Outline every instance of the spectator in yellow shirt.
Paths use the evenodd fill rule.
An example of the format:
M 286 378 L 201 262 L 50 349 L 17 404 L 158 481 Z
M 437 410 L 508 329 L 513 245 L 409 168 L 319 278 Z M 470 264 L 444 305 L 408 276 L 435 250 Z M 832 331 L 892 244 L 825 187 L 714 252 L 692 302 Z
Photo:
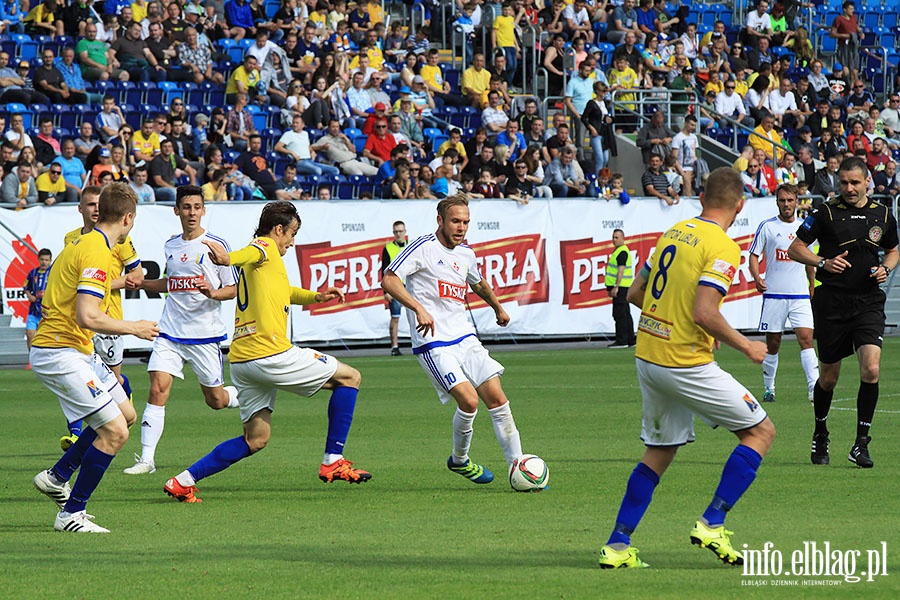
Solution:
M 507 1 L 502 6 L 502 13 L 493 22 L 491 37 L 493 48 L 502 49 L 507 61 L 507 68 L 503 75 L 508 85 L 512 85 L 514 76 L 518 66 L 518 59 L 520 52 L 519 43 L 515 35 L 515 20 L 512 3 Z
M 491 78 L 491 73 L 485 67 L 485 57 L 483 53 L 477 53 L 473 55 L 472 65 L 463 72 L 461 83 L 461 91 L 467 98 L 472 106 L 481 109 L 485 108 L 486 95 L 489 90 Z

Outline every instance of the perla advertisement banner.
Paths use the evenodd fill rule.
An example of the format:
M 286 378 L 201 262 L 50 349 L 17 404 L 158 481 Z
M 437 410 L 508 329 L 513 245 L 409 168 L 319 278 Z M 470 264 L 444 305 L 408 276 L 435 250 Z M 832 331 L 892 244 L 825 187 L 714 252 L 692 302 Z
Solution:
M 677 222 L 700 214 L 699 201 L 686 199 L 671 208 L 655 201 L 635 201 L 625 206 L 610 202 L 589 200 L 534 200 L 526 206 L 507 200 L 473 200 L 467 242 L 476 252 L 479 268 L 512 319 L 507 328 L 498 327 L 492 310 L 470 290 L 466 298 L 480 335 L 489 336 L 594 336 L 614 331 L 610 299 L 605 286 L 605 267 L 613 250 L 612 231 L 623 229 L 636 272 L 652 253 L 660 235 Z M 404 221 L 410 240 L 437 230 L 435 201 L 312 201 L 297 204 L 303 222 L 294 246 L 284 257 L 291 284 L 315 290 L 333 286 L 344 289 L 347 302 L 293 307 L 289 334 L 296 343 L 385 340 L 389 315 L 380 284 L 383 246 L 390 241 L 393 222 Z M 751 199 L 727 233 L 741 246 L 742 260 L 722 309 L 727 319 L 738 329 L 756 329 L 762 299 L 754 287 L 747 265 L 748 250 L 758 224 L 777 213 L 774 199 Z M 65 234 L 83 223 L 76 206 L 38 207 L 18 211 L 0 210 L 3 224 L 35 248 L 49 248 L 57 257 Z M 140 256 L 146 278 L 160 278 L 165 272 L 164 241 L 180 232 L 180 221 L 169 206 L 140 205 L 131 237 Z M 22 288 L 28 271 L 37 266 L 37 256 L 0 229 L 4 248 L 0 254 L 3 312 L 14 314 L 13 326 L 24 326 L 28 305 Z M 228 241 L 234 250 L 251 241 L 263 204 L 209 203 L 203 225 L 209 232 Z M 131 291 L 122 293 L 125 319 L 159 319 L 165 295 Z M 231 328 L 234 312 L 234 302 L 223 303 L 222 318 Z M 148 343 L 128 336 L 127 348 L 147 348 Z M 406 315 L 401 320 L 401 336 L 409 333 Z

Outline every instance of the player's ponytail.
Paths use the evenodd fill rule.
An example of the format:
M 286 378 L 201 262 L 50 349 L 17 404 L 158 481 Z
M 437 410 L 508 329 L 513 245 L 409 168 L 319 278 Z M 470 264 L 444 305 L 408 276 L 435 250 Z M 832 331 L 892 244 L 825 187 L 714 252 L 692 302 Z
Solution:
M 299 226 L 301 221 L 295 205 L 290 202 L 284 201 L 275 201 L 265 205 L 260 216 L 258 227 L 254 233 L 254 237 L 268 236 L 277 225 L 281 225 L 285 230 L 296 220 Z

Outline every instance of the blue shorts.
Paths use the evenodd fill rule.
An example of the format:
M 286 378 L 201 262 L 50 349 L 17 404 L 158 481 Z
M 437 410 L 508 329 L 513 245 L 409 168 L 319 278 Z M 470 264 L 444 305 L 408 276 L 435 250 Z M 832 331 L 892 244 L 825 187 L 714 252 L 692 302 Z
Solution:
M 26 321 L 26 330 L 31 331 L 36 330 L 40 321 L 42 317 L 29 314 Z
M 400 302 L 392 298 L 389 302 L 389 306 L 390 314 L 391 318 L 399 318 L 401 315 L 402 306 Z

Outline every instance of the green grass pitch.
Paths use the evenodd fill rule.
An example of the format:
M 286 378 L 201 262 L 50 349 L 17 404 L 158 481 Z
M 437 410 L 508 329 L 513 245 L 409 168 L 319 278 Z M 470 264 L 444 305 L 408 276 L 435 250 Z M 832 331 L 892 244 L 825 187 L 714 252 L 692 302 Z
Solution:
M 832 465 L 813 468 L 809 460 L 812 419 L 796 343 L 785 341 L 778 376 L 777 403 L 766 405 L 779 433 L 755 483 L 727 519 L 736 545 L 759 549 L 771 541 L 790 569 L 790 554 L 809 540 L 844 552 L 862 550 L 856 572 L 866 569 L 866 552 L 887 543 L 887 577 L 826 587 L 800 584 L 825 577 L 744 577 L 741 568 L 721 565 L 710 552 L 690 545 L 688 532 L 710 499 L 735 437 L 696 423 L 697 442 L 681 450 L 632 541 L 652 568 L 638 571 L 601 571 L 595 560 L 612 526 L 626 480 L 644 448 L 639 440 L 640 398 L 630 350 L 495 351 L 507 369 L 503 381 L 527 452 L 541 455 L 551 467 L 550 491 L 534 494 L 514 493 L 505 481 L 505 465 L 485 409 L 477 417 L 471 456 L 499 475 L 491 485 L 477 487 L 447 470 L 452 407 L 442 406 L 414 358 L 367 357 L 346 359 L 363 373 L 363 386 L 346 455 L 374 475 L 366 485 L 323 484 L 316 478 L 326 431 L 327 392 L 308 400 L 279 393 L 271 442 L 266 450 L 199 484 L 202 505 L 179 504 L 162 493 L 163 483 L 223 440 L 240 434 L 238 412 L 208 410 L 191 373 L 173 389 L 155 475 L 127 476 L 122 473 L 140 447 L 137 427 L 88 506 L 110 535 L 65 535 L 51 530 L 56 507 L 32 488 L 31 477 L 57 460 L 64 423 L 57 403 L 30 371 L 0 370 L 0 415 L 5 429 L 0 441 L 0 597 L 13 598 L 685 598 L 691 597 L 900 598 L 900 403 L 900 373 L 892 366 L 900 352 L 900 338 L 887 339 L 879 408 L 872 431 L 875 469 L 859 470 L 845 459 L 855 434 L 856 361 L 846 361 L 831 417 Z M 720 363 L 760 397 L 761 369 L 729 349 L 719 352 Z M 148 382 L 142 366 L 127 366 L 139 417 L 144 408 Z M 794 579 L 797 587 L 775 586 Z

